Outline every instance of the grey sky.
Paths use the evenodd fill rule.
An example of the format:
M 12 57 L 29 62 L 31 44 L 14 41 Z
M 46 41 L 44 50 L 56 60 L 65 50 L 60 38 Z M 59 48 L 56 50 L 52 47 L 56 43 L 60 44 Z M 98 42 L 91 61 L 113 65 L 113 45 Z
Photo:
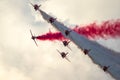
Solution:
M 114 80 L 108 73 L 104 73 L 98 66 L 93 64 L 91 60 L 86 56 L 82 54 L 82 53 L 74 44 L 70 44 L 70 45 L 73 50 L 73 52 L 70 51 L 66 48 L 63 47 L 62 43 L 61 43 L 57 41 L 51 42 L 47 41 L 43 42 L 41 41 L 37 41 L 39 46 L 40 47 L 36 47 L 34 43 L 30 38 L 31 37 L 28 29 L 32 29 L 35 34 L 42 34 L 46 32 L 48 32 L 49 28 L 54 32 L 54 28 L 46 22 L 44 22 L 38 12 L 35 12 L 33 8 L 29 5 L 28 0 L 1 0 L 0 3 L 0 37 L 1 35 L 0 44 L 0 80 L 14 80 L 12 79 L 19 80 L 68 80 L 94 80 L 98 79 L 105 80 Z M 55 16 L 61 21 L 68 25 L 83 24 L 87 24 L 96 21 L 100 22 L 104 20 L 116 19 L 120 18 L 120 10 L 119 12 L 120 5 L 120 1 L 118 0 L 73 0 L 75 1 L 70 0 L 49 0 L 45 2 L 44 2 L 42 7 L 41 8 L 48 13 L 49 13 Z M 104 45 L 105 43 L 107 47 L 108 47 L 117 51 L 119 51 L 120 49 L 118 48 L 120 43 L 118 39 L 112 39 L 110 40 L 99 40 L 100 43 Z M 56 49 L 58 49 L 62 51 L 68 51 L 70 52 L 69 58 L 71 59 L 72 63 L 67 62 L 67 61 L 62 59 L 57 53 Z M 42 2 L 38 0 L 36 1 L 30 1 L 34 3 Z

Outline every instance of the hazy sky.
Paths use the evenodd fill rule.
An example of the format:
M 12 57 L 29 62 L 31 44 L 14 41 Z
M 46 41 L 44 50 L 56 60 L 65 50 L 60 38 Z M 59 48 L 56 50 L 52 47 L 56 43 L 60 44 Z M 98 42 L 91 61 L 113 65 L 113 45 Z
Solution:
M 109 74 L 102 71 L 97 65 L 93 64 L 89 57 L 82 54 L 82 53 L 75 45 L 71 43 L 70 46 L 73 50 L 74 51 L 71 51 L 63 46 L 61 42 L 56 41 L 52 42 L 48 41 L 42 42 L 44 41 L 37 41 L 39 46 L 40 47 L 36 47 L 33 41 L 30 39 L 31 37 L 29 30 L 30 28 L 37 35 L 45 33 L 49 31 L 50 28 L 53 32 L 55 30 L 52 26 L 43 20 L 39 14 L 39 12 L 35 12 L 31 5 L 30 5 L 28 0 L 0 0 L 0 54 L 0 80 L 54 80 L 98 80 L 96 79 L 105 80 L 114 80 Z M 118 19 L 120 18 L 120 10 L 119 12 L 120 4 L 119 6 L 120 2 L 119 0 L 68 0 L 49 0 L 45 1 L 35 0 L 36 1 L 31 0 L 31 2 L 36 3 L 42 3 L 42 5 L 41 9 L 52 15 L 56 17 L 65 24 L 69 26 L 72 25 L 88 24 L 94 22 L 94 21 L 99 22 L 101 22 L 105 20 Z M 102 40 L 98 40 L 98 42 L 109 48 L 114 50 L 118 52 L 120 52 L 120 44 L 119 39 L 114 39 L 104 40 L 100 39 Z M 71 61 L 71 63 L 68 62 L 60 57 L 61 56 L 57 53 L 56 49 L 58 49 L 61 51 L 67 51 L 70 53 L 68 56 Z

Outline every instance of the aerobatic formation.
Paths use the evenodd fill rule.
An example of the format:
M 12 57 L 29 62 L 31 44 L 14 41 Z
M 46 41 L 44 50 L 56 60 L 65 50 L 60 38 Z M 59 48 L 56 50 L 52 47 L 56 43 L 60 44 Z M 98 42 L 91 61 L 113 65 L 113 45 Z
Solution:
M 52 17 L 45 12 L 38 8 L 42 5 L 39 5 L 35 4 L 35 5 L 31 3 L 35 10 L 36 11 L 40 12 L 40 13 L 45 21 L 46 20 L 49 23 L 55 28 L 61 32 L 53 32 L 55 33 L 49 32 L 43 35 L 38 36 L 34 36 L 31 30 L 30 31 L 32 37 L 30 38 L 33 39 L 37 47 L 39 45 L 36 43 L 36 39 L 41 40 L 49 40 L 53 41 L 54 40 L 58 40 L 62 42 L 64 46 L 69 48 L 72 52 L 72 50 L 69 45 L 72 42 L 76 44 L 83 52 L 84 54 L 89 56 L 94 63 L 99 65 L 105 72 L 109 72 L 115 79 L 120 80 L 120 55 L 114 55 L 114 52 L 88 39 L 89 38 L 91 39 L 102 38 L 106 39 L 112 37 L 120 37 L 120 20 L 112 21 L 106 21 L 98 25 L 95 23 L 82 27 L 76 26 L 75 28 L 71 29 L 67 27 L 63 24 L 61 22 L 57 21 L 57 18 Z M 68 59 L 67 55 L 70 53 L 66 52 L 62 52 L 57 49 L 57 51 L 61 56 L 62 58 L 68 60 L 66 61 L 72 62 Z

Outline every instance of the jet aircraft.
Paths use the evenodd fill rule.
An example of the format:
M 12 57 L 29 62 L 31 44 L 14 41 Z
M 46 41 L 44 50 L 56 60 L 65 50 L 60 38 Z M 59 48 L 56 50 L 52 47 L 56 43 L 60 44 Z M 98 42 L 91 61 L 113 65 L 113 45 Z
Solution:
M 91 50 L 92 49 L 83 49 L 84 54 L 87 55 Z
M 71 41 L 65 41 L 67 40 L 63 41 L 62 42 L 64 46 L 70 48 L 68 49 L 73 50 L 68 46 L 70 42 Z
M 64 60 L 64 58 L 70 62 L 71 62 L 67 57 L 68 51 L 67 53 L 63 52 L 61 52 L 58 50 L 57 49 L 58 53 L 60 53 L 61 56 Z
M 30 31 L 32 37 L 30 38 L 33 39 L 36 45 L 37 46 L 38 46 L 36 40 L 35 42 L 36 36 L 33 35 L 31 29 Z
M 72 30 L 65 30 L 65 35 L 68 36 Z
M 34 7 L 35 11 L 39 10 L 39 7 L 42 5 L 40 5 L 29 3 Z

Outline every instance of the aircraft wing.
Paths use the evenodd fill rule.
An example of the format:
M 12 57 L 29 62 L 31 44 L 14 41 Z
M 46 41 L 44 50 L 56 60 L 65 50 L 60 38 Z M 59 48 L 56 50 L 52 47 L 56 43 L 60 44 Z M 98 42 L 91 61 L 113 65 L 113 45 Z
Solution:
M 36 45 L 37 46 L 38 46 L 36 40 L 34 38 L 34 41 Z
M 60 51 L 56 49 L 59 54 L 61 54 L 61 52 Z
M 65 58 L 66 60 L 70 62 L 71 62 L 66 56 Z
M 119 56 L 114 54 L 116 52 L 113 52 L 104 47 L 97 43 L 89 40 L 85 37 L 81 35 L 80 35 L 74 31 L 71 31 L 69 35 L 67 36 L 66 36 L 64 31 L 67 30 L 71 30 L 62 23 L 56 20 L 52 23 L 51 24 L 52 26 L 61 32 L 64 37 L 68 38 L 73 42 L 81 49 L 81 48 L 84 49 L 91 49 L 91 50 L 88 54 L 88 55 L 95 64 L 97 64 L 102 67 L 103 66 L 109 65 L 110 66 L 110 70 L 109 68 L 108 71 L 115 79 L 120 80 L 120 54 Z M 51 16 L 44 12 L 45 11 L 40 10 L 39 11 L 44 19 L 47 21 L 49 21 L 49 19 Z
M 72 50 L 68 45 L 67 47 L 72 51 Z

